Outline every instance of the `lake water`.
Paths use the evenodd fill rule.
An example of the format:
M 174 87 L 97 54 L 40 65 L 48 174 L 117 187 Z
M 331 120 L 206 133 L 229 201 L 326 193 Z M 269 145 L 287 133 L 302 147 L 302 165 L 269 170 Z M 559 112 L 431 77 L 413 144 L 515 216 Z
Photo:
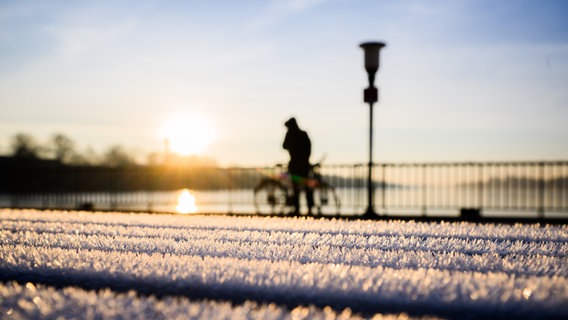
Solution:
M 384 189 L 376 188 L 374 200 L 376 212 L 380 214 L 399 215 L 427 215 L 458 216 L 460 208 L 483 208 L 483 215 L 494 215 L 535 216 L 541 209 L 548 216 L 568 217 L 568 196 L 562 192 L 553 190 L 543 194 L 533 190 L 494 189 L 481 191 L 473 188 L 392 188 Z M 134 211 L 193 213 L 240 213 L 245 214 L 256 213 L 253 189 L 207 191 L 185 190 L 190 195 L 183 198 L 184 190 L 154 192 L 90 193 L 73 193 L 12 195 L 0 194 L 0 207 L 52 209 L 74 209 Z M 343 215 L 351 215 L 363 213 L 367 207 L 367 190 L 363 188 L 339 188 L 336 193 L 341 203 L 339 213 Z M 323 206 L 323 215 L 332 215 L 338 212 L 334 206 Z M 300 204 L 305 208 L 305 201 L 302 195 Z

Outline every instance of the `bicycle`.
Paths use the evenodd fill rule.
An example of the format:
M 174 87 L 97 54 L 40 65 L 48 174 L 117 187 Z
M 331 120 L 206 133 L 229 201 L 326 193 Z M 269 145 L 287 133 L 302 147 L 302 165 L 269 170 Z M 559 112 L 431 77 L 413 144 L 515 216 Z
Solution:
M 293 211 L 293 198 L 292 177 L 286 172 L 263 178 L 254 189 L 254 203 L 257 214 L 269 214 L 273 215 L 280 214 L 285 214 Z M 304 188 L 309 187 L 313 189 L 314 203 L 314 209 L 313 214 L 321 215 L 324 214 L 340 214 L 340 200 L 334 187 L 323 179 L 320 171 L 321 165 L 318 163 L 310 166 L 310 172 L 308 177 L 304 179 Z M 282 164 L 278 164 L 275 168 L 282 168 Z

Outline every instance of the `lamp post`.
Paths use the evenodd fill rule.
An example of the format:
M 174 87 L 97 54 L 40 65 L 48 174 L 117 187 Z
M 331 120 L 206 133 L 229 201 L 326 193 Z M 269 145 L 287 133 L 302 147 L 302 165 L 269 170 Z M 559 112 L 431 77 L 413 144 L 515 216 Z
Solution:
M 368 175 L 367 187 L 368 189 L 368 206 L 364 214 L 364 217 L 372 217 L 376 216 L 374 208 L 374 187 L 372 179 L 373 157 L 373 104 L 378 101 L 378 90 L 374 85 L 375 75 L 379 68 L 379 56 L 380 50 L 386 45 L 381 42 L 367 42 L 359 45 L 364 50 L 365 58 L 365 68 L 368 74 L 369 86 L 368 88 L 364 89 L 364 102 L 369 103 L 370 109 L 369 136 L 369 152 Z

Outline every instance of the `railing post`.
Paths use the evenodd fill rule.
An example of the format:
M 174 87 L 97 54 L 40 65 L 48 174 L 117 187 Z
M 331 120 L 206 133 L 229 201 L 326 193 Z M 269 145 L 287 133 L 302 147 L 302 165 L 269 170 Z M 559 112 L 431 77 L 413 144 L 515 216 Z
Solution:
M 383 215 L 386 214 L 386 186 L 387 188 L 386 181 L 386 164 L 383 163 L 382 166 L 382 176 L 381 189 L 382 187 L 381 194 L 381 201 L 382 213 Z
M 422 216 L 426 216 L 427 212 L 427 202 L 428 204 L 427 197 L 427 165 L 423 163 L 422 168 Z
M 539 162 L 538 165 L 539 171 L 538 176 L 538 206 L 537 210 L 538 218 L 543 218 L 544 216 L 544 210 L 545 184 L 545 175 L 544 177 L 545 166 L 544 162 Z
M 233 213 L 232 207 L 233 205 L 232 201 L 233 201 L 233 177 L 231 168 L 227 168 L 227 172 L 228 190 L 228 198 L 229 196 L 228 205 L 228 213 L 231 214 Z
M 484 194 L 484 182 L 483 178 L 484 172 L 483 163 L 479 163 L 478 166 L 478 187 L 479 185 L 478 192 L 478 207 L 481 212 L 483 210 Z

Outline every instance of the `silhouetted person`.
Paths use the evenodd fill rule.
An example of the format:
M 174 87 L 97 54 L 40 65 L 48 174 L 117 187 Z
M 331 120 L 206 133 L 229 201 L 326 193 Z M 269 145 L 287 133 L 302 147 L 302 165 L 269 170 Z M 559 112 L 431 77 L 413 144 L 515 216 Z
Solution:
M 290 158 L 288 169 L 292 182 L 293 190 L 293 198 L 294 214 L 299 214 L 299 194 L 303 188 L 306 192 L 306 197 L 308 208 L 308 214 L 312 214 L 312 208 L 314 203 L 313 198 L 313 191 L 307 183 L 310 170 L 310 165 L 309 160 L 311 153 L 311 142 L 307 133 L 299 128 L 297 124 L 296 119 L 292 117 L 284 123 L 288 130 L 283 143 L 283 148 L 289 152 Z

